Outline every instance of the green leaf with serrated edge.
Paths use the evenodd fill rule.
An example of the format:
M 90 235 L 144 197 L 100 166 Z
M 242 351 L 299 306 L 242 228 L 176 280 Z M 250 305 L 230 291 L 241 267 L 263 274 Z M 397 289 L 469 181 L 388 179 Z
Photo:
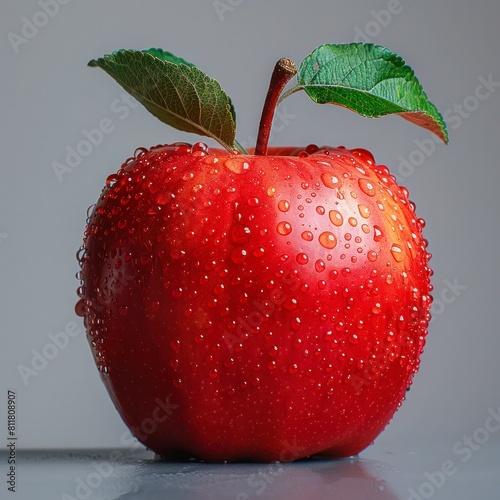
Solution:
M 413 71 L 402 58 L 386 48 L 377 45 L 360 43 L 323 45 L 317 48 L 302 62 L 297 75 L 297 86 L 283 94 L 281 100 L 299 90 L 303 90 L 316 102 L 322 104 L 327 103 L 341 105 L 367 117 L 379 117 L 389 114 L 397 114 L 403 118 L 434 133 L 444 142 L 448 142 L 446 123 L 438 110 L 429 100 Z
M 128 92 L 160 120 L 177 129 L 213 138 L 229 151 L 236 150 L 234 109 L 229 98 L 218 83 L 192 64 L 161 49 L 150 49 L 145 51 L 121 50 L 89 62 L 89 66 L 101 68 L 113 78 Z
M 147 49 L 142 51 L 150 54 L 163 60 L 177 64 L 184 64 L 195 68 L 195 65 L 171 53 L 160 48 L 153 48 Z M 236 117 L 235 110 L 230 98 L 228 97 L 233 118 L 236 123 Z

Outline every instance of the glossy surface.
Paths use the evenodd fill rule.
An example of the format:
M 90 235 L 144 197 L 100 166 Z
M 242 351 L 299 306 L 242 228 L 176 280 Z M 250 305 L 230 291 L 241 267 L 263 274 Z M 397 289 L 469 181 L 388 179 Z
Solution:
M 406 189 L 397 185 L 385 166 L 378 166 L 368 151 L 310 147 L 303 150 L 283 149 L 270 151 L 270 155 L 287 154 L 295 156 L 247 156 L 210 151 L 202 142 L 192 146 L 181 144 L 139 150 L 117 173 L 109 176 L 99 202 L 90 215 L 84 245 L 79 255 L 83 279 L 77 311 L 83 315 L 96 362 L 113 401 L 133 433 L 148 447 L 167 457 L 189 456 L 218 461 L 230 460 L 287 461 L 322 452 L 329 456 L 349 456 L 363 450 L 382 431 L 402 401 L 418 365 L 418 359 L 424 345 L 430 307 L 429 255 L 421 234 L 423 222 L 416 217 Z
M 219 464 L 155 462 L 152 454 L 141 450 L 115 450 L 27 451 L 19 453 L 17 492 L 9 495 L 19 500 L 86 498 L 104 500 L 130 499 L 141 500 L 183 500 L 206 499 L 235 500 L 276 499 L 301 500 L 312 497 L 318 500 L 340 499 L 345 500 L 373 499 L 378 500 L 410 500 L 414 491 L 436 500 L 495 500 L 500 490 L 500 444 L 488 443 L 467 462 L 462 462 L 446 447 L 423 447 L 418 450 L 405 450 L 389 448 L 371 447 L 359 457 L 350 459 L 301 461 L 289 464 Z M 437 472 L 443 461 L 454 457 L 456 464 L 455 472 L 440 482 Z M 426 474 L 434 476 L 436 487 L 431 484 Z M 5 452 L 1 452 L 0 459 L 5 464 Z

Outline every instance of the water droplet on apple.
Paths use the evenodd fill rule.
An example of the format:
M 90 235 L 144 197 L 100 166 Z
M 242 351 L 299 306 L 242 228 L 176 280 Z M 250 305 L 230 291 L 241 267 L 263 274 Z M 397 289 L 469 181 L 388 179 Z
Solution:
M 278 209 L 282 212 L 287 212 L 290 208 L 290 203 L 286 200 L 280 200 L 278 204 Z
M 287 311 L 292 311 L 297 309 L 298 307 L 298 303 L 297 299 L 293 298 L 290 298 L 286 299 L 283 305 L 285 309 L 289 310 Z
M 358 223 L 357 219 L 354 217 L 349 217 L 348 222 L 352 227 L 356 227 Z
M 300 265 L 304 265 L 308 263 L 309 259 L 306 253 L 298 253 L 296 257 L 296 260 Z
M 265 249 L 266 248 L 260 247 L 253 249 L 253 255 L 258 258 L 262 257 L 266 254 Z
M 378 255 L 377 254 L 375 251 L 370 251 L 367 253 L 367 257 L 370 262 L 375 262 L 377 258 Z
M 337 240 L 334 234 L 330 232 L 324 232 L 320 234 L 319 238 L 318 238 L 320 243 L 324 248 L 331 249 L 335 248 L 337 244 Z
M 278 346 L 273 346 L 269 349 L 268 353 L 271 357 L 275 357 L 278 354 L 279 350 Z
M 112 188 L 116 186 L 119 180 L 119 176 L 116 174 L 112 174 L 108 176 L 106 180 L 106 186 L 111 189 Z
M 226 168 L 227 168 L 231 171 L 237 174 L 242 174 L 247 173 L 250 167 L 248 162 L 243 158 L 230 158 L 232 159 L 225 160 L 224 164 Z
M 402 261 L 404 257 L 403 250 L 401 246 L 396 244 L 393 244 L 391 248 L 391 253 L 397 263 Z
M 325 208 L 322 206 L 317 206 L 316 208 L 316 212 L 320 215 L 324 215 L 325 213 Z
M 374 232 L 374 241 L 377 242 L 381 241 L 382 237 L 383 239 L 383 234 L 381 229 L 379 226 L 375 225 L 373 226 Z
M 259 206 L 260 202 L 260 200 L 256 197 L 251 197 L 253 198 L 249 198 L 247 201 L 248 206 L 252 207 L 256 207 Z
M 239 224 L 234 224 L 231 229 L 231 238 L 234 243 L 241 245 L 248 243 L 250 239 L 251 233 L 251 229 L 245 225 Z
M 332 223 L 336 226 L 340 227 L 343 223 L 343 217 L 341 213 L 339 211 L 335 210 L 331 210 L 330 212 L 329 210 L 329 218 Z
M 298 365 L 295 363 L 291 363 L 288 368 L 289 373 L 293 375 L 293 374 L 297 373 L 298 369 Z
M 291 224 L 285 221 L 281 221 L 277 226 L 277 230 L 280 235 L 287 235 L 291 233 L 292 229 Z
M 290 324 L 291 328 L 295 331 L 299 330 L 301 326 L 301 321 L 299 317 L 295 317 L 291 319 Z
M 75 306 L 75 313 L 80 317 L 84 317 L 85 311 L 85 303 L 83 299 L 79 299 Z
M 355 334 L 351 334 L 348 338 L 349 342 L 354 345 L 358 344 L 359 339 L 357 335 Z
M 358 180 L 358 184 L 361 190 L 367 195 L 371 197 L 375 196 L 376 192 L 375 187 L 369 179 L 361 178 Z
M 197 142 L 191 146 L 191 154 L 198 153 L 198 155 L 204 155 L 209 153 L 209 148 L 207 144 L 203 142 Z
M 358 206 L 359 213 L 363 218 L 368 219 L 370 216 L 370 210 L 368 206 L 363 204 L 361 204 L 359 205 Z
M 326 265 L 324 261 L 320 259 L 318 259 L 315 263 L 315 270 L 319 273 L 325 271 L 326 267 Z
M 360 148 L 356 148 L 351 150 L 352 154 L 370 165 L 375 165 L 375 160 L 372 154 L 367 150 Z
M 321 179 L 325 187 L 332 189 L 336 189 L 340 187 L 340 182 L 337 176 L 334 175 L 330 173 L 324 173 L 322 174 L 321 175 Z
M 301 237 L 306 241 L 311 241 L 315 238 L 314 237 L 312 233 L 313 232 L 308 231 L 304 231 L 303 233 L 302 231 Z

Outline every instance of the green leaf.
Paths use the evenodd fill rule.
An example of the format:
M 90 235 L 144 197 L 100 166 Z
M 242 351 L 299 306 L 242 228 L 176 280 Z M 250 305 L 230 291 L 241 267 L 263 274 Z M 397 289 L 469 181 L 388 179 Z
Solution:
M 389 114 L 398 114 L 403 118 L 434 133 L 444 142 L 448 143 L 448 136 L 444 119 L 438 110 L 429 100 L 413 71 L 402 58 L 386 48 L 374 44 L 353 43 L 349 44 L 323 45 L 317 48 L 302 62 L 297 75 L 298 85 L 282 95 L 281 100 L 299 90 L 303 90 L 316 102 L 322 104 L 327 103 L 341 105 L 367 117 L 379 117 Z
M 121 50 L 89 62 L 89 66 L 101 68 L 113 78 L 128 92 L 160 120 L 177 129 L 213 138 L 230 152 L 239 146 L 235 141 L 235 133 L 236 129 L 234 109 L 230 100 L 217 81 L 208 76 L 194 65 L 168 52 L 155 48 L 143 51 Z

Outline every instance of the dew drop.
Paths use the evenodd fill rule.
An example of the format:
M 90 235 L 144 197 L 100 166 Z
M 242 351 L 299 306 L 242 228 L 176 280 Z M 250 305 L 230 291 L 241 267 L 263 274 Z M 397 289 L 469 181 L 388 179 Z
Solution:
M 209 370 L 209 374 L 210 378 L 214 379 L 218 377 L 218 372 L 216 368 Z
M 367 195 L 371 197 L 375 196 L 375 188 L 373 184 L 370 180 L 364 178 L 360 178 L 358 181 L 359 186 L 362 191 Z
M 306 253 L 298 253 L 296 257 L 296 260 L 300 265 L 304 265 L 308 263 L 309 259 Z
M 320 234 L 319 238 L 318 238 L 321 245 L 325 248 L 329 249 L 333 249 L 337 244 L 337 240 L 334 234 L 330 232 L 324 232 Z
M 350 268 L 345 267 L 347 268 L 342 268 L 341 273 L 344 277 L 346 277 L 350 276 L 351 272 Z
M 236 264 L 242 264 L 246 259 L 247 255 L 247 251 L 244 249 L 238 248 L 236 248 L 232 251 L 231 256 L 231 260 Z
M 294 317 L 290 322 L 290 324 L 291 328 L 295 331 L 299 330 L 301 326 L 301 321 L 299 317 Z
M 235 224 L 231 229 L 231 238 L 234 243 L 241 245 L 248 243 L 251 235 L 251 231 L 250 228 L 241 224 Z
M 233 158 L 229 159 L 224 162 L 224 166 L 230 170 L 231 171 L 237 174 L 242 174 L 246 173 L 249 169 L 249 165 L 248 162 L 243 159 L 237 158 Z
M 393 244 L 391 248 L 391 253 L 397 263 L 402 261 L 404 257 L 403 250 L 401 246 L 396 244 Z
M 321 174 L 321 179 L 326 188 L 334 189 L 338 188 L 340 186 L 340 182 L 338 178 L 334 175 L 330 173 L 325 173 Z
M 303 233 L 302 231 L 301 237 L 306 241 L 311 241 L 315 238 L 314 237 L 312 233 L 313 232 L 308 231 L 304 231 Z
M 252 207 L 256 207 L 260 204 L 260 200 L 258 198 L 254 197 L 253 198 L 249 198 L 247 201 L 248 206 Z
M 343 217 L 341 213 L 339 211 L 335 210 L 331 210 L 329 213 L 329 218 L 330 220 L 334 225 L 340 227 L 343 223 Z
M 348 219 L 348 223 L 353 227 L 356 227 L 358 223 L 357 219 L 355 217 L 351 217 Z
M 106 180 L 106 186 L 111 189 L 112 188 L 118 183 L 119 179 L 118 175 L 116 174 L 112 174 L 108 176 Z
M 291 233 L 292 229 L 291 224 L 285 221 L 281 221 L 277 226 L 277 232 L 281 235 L 287 235 Z
M 370 210 L 368 206 L 363 204 L 361 204 L 359 205 L 358 206 L 359 213 L 363 218 L 368 219 L 370 216 Z
M 289 365 L 288 370 L 290 374 L 294 374 L 297 373 L 298 369 L 298 365 L 295 363 L 293 363 Z
M 298 307 L 298 303 L 297 299 L 293 298 L 289 298 L 283 303 L 284 308 L 290 311 L 296 310 Z
M 191 153 L 199 153 L 208 154 L 209 152 L 209 148 L 207 144 L 203 142 L 197 142 L 192 146 L 191 151 Z
M 290 208 L 290 203 L 286 200 L 280 200 L 278 204 L 278 209 L 282 212 L 287 212 Z
M 370 251 L 367 253 L 367 257 L 370 262 L 375 262 L 377 259 L 377 253 L 374 251 Z
M 358 344 L 359 339 L 357 335 L 355 334 L 351 334 L 348 338 L 349 342 L 354 345 Z
M 325 262 L 322 260 L 320 259 L 315 262 L 315 270 L 319 273 L 325 271 L 326 267 Z
M 269 350 L 268 352 L 271 357 L 275 357 L 278 353 L 279 349 L 278 346 L 272 346 Z
M 381 241 L 381 240 L 383 236 L 382 231 L 380 227 L 376 225 L 373 226 L 374 232 L 374 241 L 377 242 Z
M 320 215 L 324 215 L 325 213 L 325 208 L 322 206 L 317 206 L 316 208 L 316 212 Z
M 79 299 L 75 306 L 75 313 L 80 317 L 84 317 L 85 311 L 85 303 L 83 299 Z

